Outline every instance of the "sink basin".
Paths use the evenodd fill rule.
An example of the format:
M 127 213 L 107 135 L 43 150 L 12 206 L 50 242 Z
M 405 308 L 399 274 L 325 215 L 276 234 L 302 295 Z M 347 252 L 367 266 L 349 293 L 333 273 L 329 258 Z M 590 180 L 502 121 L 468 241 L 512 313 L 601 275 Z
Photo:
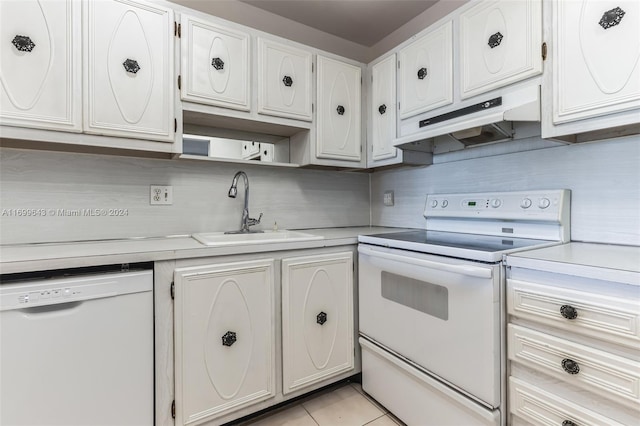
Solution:
M 323 237 L 296 231 L 285 230 L 271 231 L 268 230 L 260 233 L 226 234 L 222 232 L 202 233 L 193 234 L 192 236 L 194 239 L 207 246 L 230 246 L 235 245 L 258 244 L 285 242 L 290 242 L 316 240 L 323 239 Z

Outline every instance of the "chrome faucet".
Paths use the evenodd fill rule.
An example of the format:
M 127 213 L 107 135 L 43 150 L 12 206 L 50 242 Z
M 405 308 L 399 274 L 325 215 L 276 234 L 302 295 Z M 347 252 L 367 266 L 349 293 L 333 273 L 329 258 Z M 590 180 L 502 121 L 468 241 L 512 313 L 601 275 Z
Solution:
M 237 194 L 237 186 L 239 177 L 242 176 L 245 183 L 245 187 L 244 206 L 242 214 L 241 227 L 239 231 L 230 231 L 224 233 L 226 234 L 251 233 L 260 233 L 264 231 L 253 231 L 248 228 L 250 227 L 259 224 L 263 214 L 262 212 L 257 219 L 251 218 L 249 216 L 248 204 L 249 200 L 249 181 L 246 173 L 242 171 L 238 171 L 234 176 L 228 194 L 229 198 L 236 198 Z

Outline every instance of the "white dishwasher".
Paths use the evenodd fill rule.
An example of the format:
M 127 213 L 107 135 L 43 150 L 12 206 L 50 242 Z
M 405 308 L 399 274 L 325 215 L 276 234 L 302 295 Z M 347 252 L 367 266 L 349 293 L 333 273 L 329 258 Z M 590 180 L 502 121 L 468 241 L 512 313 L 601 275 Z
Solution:
M 63 276 L 49 275 L 45 278 L 20 276 L 18 281 L 4 278 L 0 290 L 0 425 L 152 425 L 154 417 L 153 336 L 153 273 L 149 269 L 125 272 L 105 272 Z

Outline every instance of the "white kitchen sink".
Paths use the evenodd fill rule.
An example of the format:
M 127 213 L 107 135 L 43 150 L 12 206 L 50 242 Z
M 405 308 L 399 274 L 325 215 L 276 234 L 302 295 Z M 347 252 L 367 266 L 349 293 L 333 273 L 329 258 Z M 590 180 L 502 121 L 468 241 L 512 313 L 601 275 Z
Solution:
M 223 246 L 253 244 L 260 244 L 284 242 L 290 242 L 316 240 L 324 239 L 324 237 L 296 231 L 285 230 L 271 231 L 267 230 L 261 233 L 226 234 L 223 232 L 201 233 L 191 235 L 194 239 L 207 246 Z

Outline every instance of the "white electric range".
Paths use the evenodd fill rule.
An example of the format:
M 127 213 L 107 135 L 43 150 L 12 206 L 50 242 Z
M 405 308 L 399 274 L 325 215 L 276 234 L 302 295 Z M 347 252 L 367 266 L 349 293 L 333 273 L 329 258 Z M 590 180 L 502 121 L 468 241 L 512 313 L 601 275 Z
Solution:
M 505 273 L 502 261 L 505 254 L 564 243 L 570 240 L 570 193 L 567 189 L 541 191 L 428 195 L 425 208 L 426 230 L 421 230 L 359 237 L 359 315 L 363 389 L 408 424 L 431 425 L 504 424 L 507 416 L 502 414 L 505 398 L 505 326 L 504 303 Z

